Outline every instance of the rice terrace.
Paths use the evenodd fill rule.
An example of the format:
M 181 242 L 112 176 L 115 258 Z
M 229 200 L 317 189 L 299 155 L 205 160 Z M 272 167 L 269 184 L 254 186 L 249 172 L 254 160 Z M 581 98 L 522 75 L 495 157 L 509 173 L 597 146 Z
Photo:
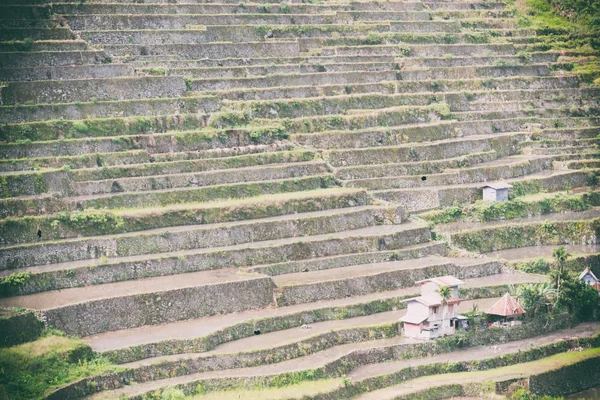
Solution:
M 379 400 L 496 399 L 519 400 L 600 399 L 600 0 L 0 0 L 0 400 Z

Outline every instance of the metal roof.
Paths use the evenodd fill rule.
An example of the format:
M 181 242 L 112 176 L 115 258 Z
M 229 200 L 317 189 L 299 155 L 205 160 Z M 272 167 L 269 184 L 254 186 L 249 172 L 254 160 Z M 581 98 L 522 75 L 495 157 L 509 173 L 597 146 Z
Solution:
M 487 314 L 498 315 L 507 317 L 510 316 L 514 316 L 524 314 L 525 312 L 518 302 L 507 292 L 504 296 L 495 303 L 488 309 Z

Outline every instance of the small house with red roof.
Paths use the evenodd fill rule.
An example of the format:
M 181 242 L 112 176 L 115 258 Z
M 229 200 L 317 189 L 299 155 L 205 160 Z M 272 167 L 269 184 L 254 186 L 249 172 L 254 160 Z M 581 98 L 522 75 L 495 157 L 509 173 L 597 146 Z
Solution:
M 504 321 L 512 321 L 517 317 L 521 315 L 525 314 L 525 312 L 516 299 L 512 297 L 509 293 L 507 293 L 495 303 L 488 309 L 487 314 L 492 315 L 499 316 Z
M 455 334 L 455 329 L 465 327 L 466 319 L 458 314 L 458 307 L 461 301 L 458 295 L 458 286 L 464 283 L 464 282 L 452 276 L 444 276 L 442 277 L 426 279 L 417 282 L 421 287 L 421 296 L 405 300 L 407 304 L 407 312 L 400 320 L 404 326 L 404 335 L 408 337 L 423 339 L 432 339 L 442 336 Z M 444 287 L 448 287 L 451 295 L 447 298 L 443 298 L 439 290 Z
M 586 267 L 585 269 L 580 275 L 578 279 L 584 283 L 585 283 L 592 286 L 597 290 L 598 290 L 600 294 L 600 282 L 593 272 L 588 268 L 590 267 Z

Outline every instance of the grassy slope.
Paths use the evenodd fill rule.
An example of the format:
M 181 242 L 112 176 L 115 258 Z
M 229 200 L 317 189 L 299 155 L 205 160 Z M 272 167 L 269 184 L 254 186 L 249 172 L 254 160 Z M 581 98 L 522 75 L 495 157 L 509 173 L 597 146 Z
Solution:
M 73 381 L 80 378 L 116 370 L 118 367 L 112 365 L 105 359 L 96 357 L 88 346 L 81 340 L 68 337 L 57 331 L 48 330 L 38 340 L 0 350 L 0 399 L 29 400 L 38 399 L 53 388 Z

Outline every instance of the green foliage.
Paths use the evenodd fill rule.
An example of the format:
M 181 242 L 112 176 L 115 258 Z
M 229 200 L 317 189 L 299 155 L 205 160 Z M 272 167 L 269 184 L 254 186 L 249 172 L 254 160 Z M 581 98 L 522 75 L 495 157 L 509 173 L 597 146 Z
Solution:
M 56 336 L 56 332 L 49 332 L 46 336 L 33 342 L 0 350 L 0 365 L 3 372 L 0 376 L 0 385 L 11 400 L 24 400 L 39 399 L 50 389 L 73 381 L 77 379 L 117 370 L 117 368 L 110 364 L 106 359 L 97 357 L 89 352 L 82 352 L 78 349 L 82 347 L 90 348 L 80 341 Z M 42 341 L 49 350 L 36 350 Z M 75 351 L 75 356 L 70 355 Z
M 443 301 L 445 301 L 449 300 L 452 296 L 452 290 L 450 287 L 446 286 L 442 286 L 437 290 L 439 295 L 442 297 Z
M 51 227 L 55 230 L 64 229 L 83 233 L 88 232 L 94 232 L 98 234 L 107 234 L 120 232 L 124 226 L 124 219 L 117 215 L 107 212 L 96 210 L 88 210 L 79 212 L 71 212 L 59 213 L 51 223 Z
M 382 43 L 383 42 L 383 38 L 381 35 L 374 33 L 370 33 L 366 36 L 365 43 L 365 44 L 370 45 L 378 45 Z
M 550 273 L 551 281 L 553 282 L 554 286 L 560 293 L 561 287 L 561 282 L 568 279 L 568 273 L 565 268 L 567 259 L 571 256 L 563 247 L 559 247 L 553 250 L 552 255 L 555 261 L 552 266 L 552 269 Z
M 284 2 L 282 2 L 279 7 L 281 13 L 287 14 L 291 13 L 292 10 L 291 7 L 288 3 Z
M 595 318 L 600 306 L 600 297 L 597 290 L 593 287 L 577 280 L 575 276 L 572 276 L 562 281 L 560 293 L 558 297 L 557 306 L 565 309 L 580 320 L 589 320 Z
M 521 305 L 525 311 L 527 317 L 531 319 L 541 313 L 544 313 L 548 311 L 548 305 L 553 304 L 557 298 L 557 290 L 553 288 L 550 284 L 544 282 L 544 283 L 531 284 L 523 285 L 518 288 L 517 293 Z
M 571 21 L 575 21 L 590 25 L 594 27 L 600 27 L 600 3 L 596 0 L 547 0 L 549 4 L 553 7 L 553 10 L 561 16 Z
M 32 276 L 31 272 L 17 272 L 19 273 L 14 273 L 6 277 L 0 278 L 0 297 L 6 297 L 13 294 L 17 292 L 20 287 L 26 284 L 31 277 Z
M 78 121 L 73 123 L 72 127 L 76 132 L 81 133 L 88 133 L 89 131 L 89 127 L 82 121 Z
M 482 33 L 465 33 L 465 38 L 468 43 L 481 44 L 490 42 L 490 37 L 488 34 Z
M 267 4 L 267 5 L 262 4 L 257 7 L 257 11 L 260 13 L 270 13 L 271 11 L 271 6 Z
M 185 87 L 186 85 L 186 91 L 192 91 L 193 89 L 193 78 L 189 77 L 184 77 Z
M 270 127 L 266 128 L 261 128 L 252 130 L 249 135 L 252 141 L 257 143 L 262 141 L 267 142 L 272 140 L 283 139 L 287 139 L 289 136 L 286 130 L 282 127 Z
M 528 263 L 524 262 L 517 264 L 516 268 L 521 271 L 528 273 L 543 274 L 547 274 L 550 270 L 549 262 L 542 258 L 539 258 L 532 263 Z
M 451 116 L 451 112 L 450 108 L 447 103 L 435 103 L 430 105 L 430 108 L 436 113 L 442 117 L 442 119 L 446 119 L 450 117 Z
M 14 42 L 15 46 L 18 51 L 28 52 L 33 50 L 33 47 L 34 41 L 32 38 L 28 37 L 20 41 Z
M 0 315 L 0 347 L 5 347 L 12 346 L 36 340 L 42 333 L 44 327 L 44 323 L 38 319 L 34 312 L 26 310 L 13 310 L 11 311 L 3 311 Z M 0 370 L 2 364 L 0 359 Z
M 544 396 L 540 396 L 533 394 L 526 389 L 522 387 L 518 387 L 513 393 L 509 400 L 560 400 L 563 399 L 558 397 Z
M 147 72 L 147 73 L 153 76 L 165 76 L 166 74 L 166 69 L 164 68 L 151 68 L 145 71 Z
M 186 397 L 183 391 L 180 390 L 172 387 L 166 389 L 162 392 L 160 396 L 160 400 L 185 400 Z

